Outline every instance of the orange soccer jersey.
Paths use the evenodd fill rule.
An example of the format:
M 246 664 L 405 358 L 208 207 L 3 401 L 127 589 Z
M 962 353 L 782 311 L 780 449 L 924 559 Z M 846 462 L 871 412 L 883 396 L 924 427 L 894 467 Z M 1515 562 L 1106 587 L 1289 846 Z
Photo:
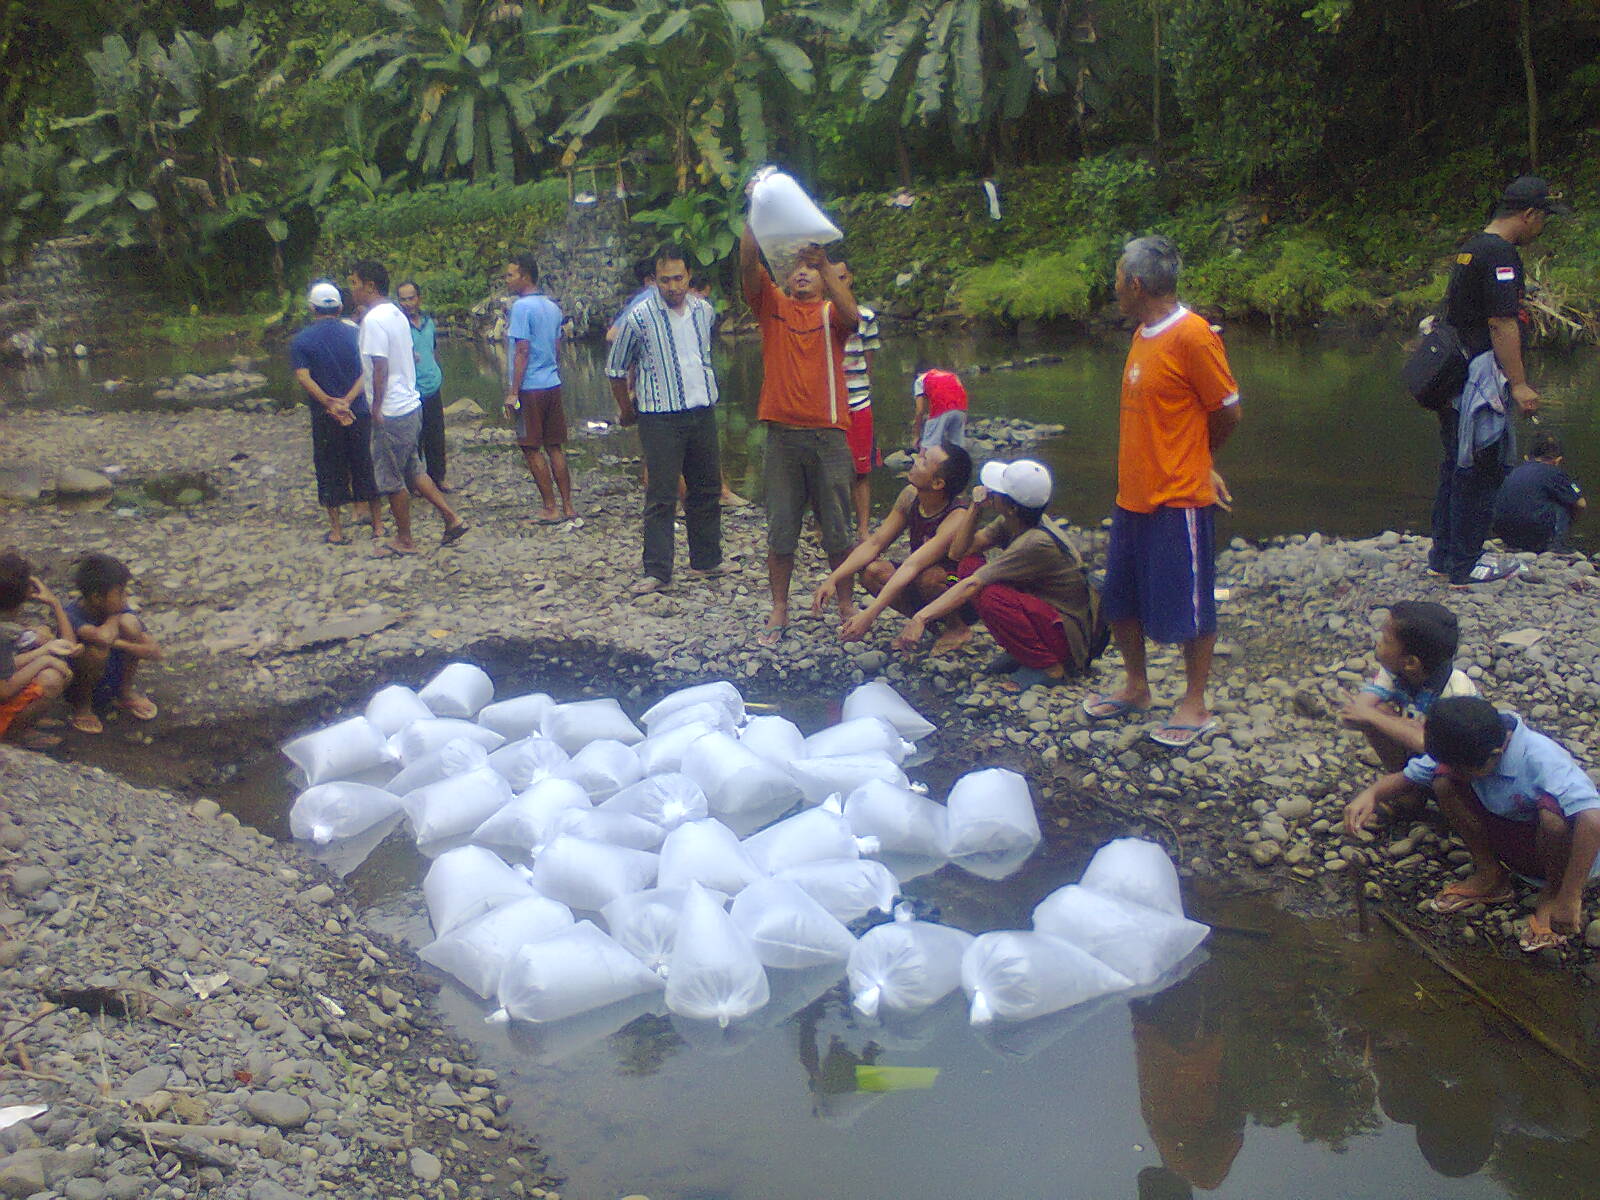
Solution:
M 1193 508 L 1215 504 L 1216 497 L 1211 482 L 1212 458 L 1209 444 L 1208 415 L 1238 400 L 1238 390 L 1220 338 L 1204 318 L 1180 306 L 1174 314 L 1150 327 L 1141 326 L 1134 334 L 1122 378 L 1117 506 L 1133 512 L 1148 513 L 1162 506 Z

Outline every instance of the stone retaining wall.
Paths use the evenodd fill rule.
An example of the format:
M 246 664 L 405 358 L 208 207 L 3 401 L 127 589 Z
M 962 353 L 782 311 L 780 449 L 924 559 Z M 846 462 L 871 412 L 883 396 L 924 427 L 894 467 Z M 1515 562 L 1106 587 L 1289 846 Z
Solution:
M 86 236 L 47 240 L 36 246 L 24 265 L 12 270 L 0 288 L 0 360 L 32 361 L 76 353 L 81 357 L 105 342 L 113 328 L 125 323 L 129 315 L 149 301 L 135 269 L 112 261 L 103 245 Z

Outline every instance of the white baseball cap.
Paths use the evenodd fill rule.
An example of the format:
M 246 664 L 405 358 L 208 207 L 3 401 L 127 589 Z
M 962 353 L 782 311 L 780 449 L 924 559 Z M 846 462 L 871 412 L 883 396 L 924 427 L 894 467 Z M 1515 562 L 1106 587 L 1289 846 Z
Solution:
M 1036 460 L 1023 459 L 1008 463 L 992 461 L 983 466 L 980 473 L 980 482 L 990 493 L 1007 497 L 1023 508 L 1041 509 L 1048 505 L 1053 491 L 1052 479 L 1047 468 Z
M 321 310 L 338 309 L 342 307 L 342 297 L 336 285 L 327 281 L 320 281 L 313 284 L 309 290 L 307 296 L 308 303 L 311 308 Z

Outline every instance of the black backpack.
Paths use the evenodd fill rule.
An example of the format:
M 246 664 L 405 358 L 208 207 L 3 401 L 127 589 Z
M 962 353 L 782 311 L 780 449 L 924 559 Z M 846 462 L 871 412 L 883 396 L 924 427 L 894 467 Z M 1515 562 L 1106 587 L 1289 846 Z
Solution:
M 1406 359 L 1401 372 L 1404 385 L 1418 405 L 1427 410 L 1437 412 L 1447 407 L 1464 390 L 1468 373 L 1468 359 L 1457 330 L 1441 313 L 1433 318 L 1432 325 Z

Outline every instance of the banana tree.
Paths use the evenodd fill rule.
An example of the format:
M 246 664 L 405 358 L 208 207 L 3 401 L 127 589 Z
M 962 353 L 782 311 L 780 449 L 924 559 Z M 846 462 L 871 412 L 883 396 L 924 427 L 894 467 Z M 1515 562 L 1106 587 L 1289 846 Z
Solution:
M 406 97 L 413 123 L 405 154 L 422 179 L 440 178 L 453 173 L 469 173 L 475 179 L 495 178 L 506 183 L 514 182 L 519 152 L 532 154 L 543 100 L 531 77 L 538 65 L 530 55 L 527 35 L 553 27 L 553 14 L 542 5 L 505 3 L 495 0 L 381 0 L 386 26 L 341 48 L 322 69 L 328 80 L 368 61 L 379 64 L 369 81 L 370 95 L 384 101 L 401 91 Z
M 587 139 L 604 124 L 655 128 L 667 135 L 678 193 L 686 192 L 692 179 L 733 186 L 742 162 L 758 162 L 769 154 L 768 109 L 795 93 L 809 93 L 814 85 L 812 61 L 784 21 L 769 16 L 761 0 L 633 0 L 626 10 L 590 5 L 590 14 L 604 26 L 541 76 L 539 87 L 563 76 L 577 75 L 595 94 L 568 117 L 555 134 L 567 140 L 564 162 L 575 163 Z M 802 21 L 807 9 L 795 6 Z

